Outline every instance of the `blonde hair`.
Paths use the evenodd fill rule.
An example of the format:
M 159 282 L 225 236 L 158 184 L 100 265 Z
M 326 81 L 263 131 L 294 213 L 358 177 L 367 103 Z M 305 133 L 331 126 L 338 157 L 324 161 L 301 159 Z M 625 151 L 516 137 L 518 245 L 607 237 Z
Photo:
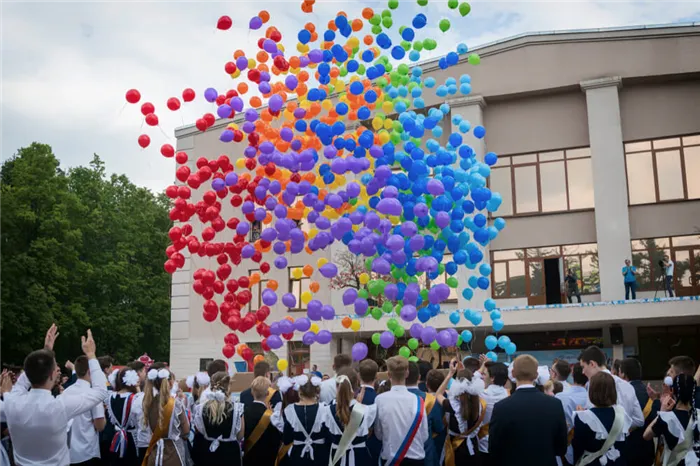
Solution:
M 170 371 L 168 377 L 161 379 L 159 377 L 153 380 L 148 377 L 144 388 L 143 411 L 143 422 L 145 426 L 155 430 L 156 427 L 164 422 L 163 415 L 163 409 L 170 399 L 170 381 L 173 376 Z M 158 421 L 156 425 L 150 425 L 150 413 L 154 402 L 157 402 L 158 410 Z M 153 370 L 167 369 L 166 363 L 154 363 L 150 369 Z
M 216 372 L 211 379 L 210 389 L 212 393 L 217 392 L 223 392 L 224 396 L 224 400 L 218 400 L 212 397 L 206 401 L 203 408 L 208 414 L 208 418 L 211 423 L 215 425 L 221 424 L 225 418 L 227 413 L 231 411 L 233 406 L 229 396 L 230 392 L 229 390 L 230 376 L 225 372 Z
M 251 384 L 251 391 L 253 396 L 256 401 L 262 401 L 266 399 L 271 383 L 267 377 L 261 376 L 257 376 Z
M 538 378 L 538 361 L 532 356 L 528 354 L 523 354 L 516 358 L 513 363 L 513 376 L 517 381 L 524 382 L 532 382 Z
M 407 377 L 408 367 L 408 360 L 400 356 L 395 356 L 390 358 L 386 361 L 388 374 L 390 378 L 399 380 L 399 379 L 403 380 Z
M 343 425 L 347 426 L 350 420 L 351 411 L 350 404 L 354 397 L 354 393 L 358 386 L 358 376 L 356 371 L 349 367 L 344 367 L 337 372 L 337 397 L 336 404 L 338 417 L 343 424 Z

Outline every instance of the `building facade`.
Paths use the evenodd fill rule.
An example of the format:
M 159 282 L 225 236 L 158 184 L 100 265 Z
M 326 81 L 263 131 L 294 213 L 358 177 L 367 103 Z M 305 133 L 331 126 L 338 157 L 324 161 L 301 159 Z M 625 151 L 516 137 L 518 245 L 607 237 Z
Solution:
M 534 352 L 542 357 L 569 357 L 591 342 L 602 345 L 615 357 L 632 354 L 640 356 L 648 378 L 659 377 L 668 357 L 677 354 L 700 355 L 700 301 L 692 298 L 700 295 L 700 24 L 527 34 L 474 49 L 483 59 L 477 68 L 464 63 L 441 71 L 436 62 L 423 64 L 424 73 L 443 83 L 447 77 L 470 73 L 475 93 L 448 101 L 453 112 L 488 130 L 485 139 L 465 138 L 481 157 L 487 150 L 500 155 L 489 180 L 490 188 L 501 193 L 504 201 L 498 213 L 508 225 L 487 248 L 493 270 L 491 287 L 467 301 L 456 291 L 432 325 L 448 328 L 450 311 L 483 307 L 483 299 L 494 297 L 502 311 L 507 333 L 522 351 Z M 194 255 L 172 278 L 171 366 L 178 373 L 194 373 L 210 359 L 220 357 L 223 338 L 228 329 L 218 321 L 209 324 L 201 318 L 203 299 L 191 289 L 193 271 L 214 261 Z M 306 347 L 295 339 L 274 353 L 288 359 L 294 372 L 313 364 L 330 373 L 332 356 L 384 329 L 387 322 L 366 318 L 359 333 L 342 327 L 340 319 L 318 323 L 333 333 L 331 344 Z M 228 122 L 218 121 L 213 130 L 203 133 L 191 126 L 177 129 L 177 150 L 188 152 L 192 166 L 198 156 L 214 157 L 224 153 L 233 159 L 241 156 L 237 145 L 219 143 L 217 130 Z M 294 270 L 323 257 L 334 261 L 345 247 L 341 244 L 316 253 L 289 255 L 289 270 L 273 269 L 266 275 L 299 297 L 311 281 Z M 643 298 L 664 297 L 659 260 L 667 253 L 675 262 L 674 289 L 681 298 L 648 302 Z M 628 258 L 638 267 L 638 300 L 623 304 L 625 291 L 621 270 Z M 562 283 L 566 269 L 575 272 L 583 303 L 567 305 Z M 322 288 L 314 298 L 333 305 L 339 315 L 353 312 L 342 304 L 342 290 L 331 290 L 321 279 Z M 472 351 L 484 352 L 483 337 L 491 331 L 488 318 L 476 330 Z M 273 307 L 270 321 L 282 319 L 287 310 L 280 303 Z M 261 338 L 252 330 L 241 338 L 254 348 Z M 446 101 L 426 92 L 426 107 L 437 106 Z M 258 264 L 243 260 L 240 273 L 253 272 Z M 260 288 L 255 288 L 252 306 L 260 306 Z M 225 205 L 222 215 L 225 219 L 233 215 L 232 207 Z M 461 289 L 468 276 L 457 274 Z M 302 317 L 304 308 L 289 314 Z M 441 353 L 436 362 L 451 356 Z

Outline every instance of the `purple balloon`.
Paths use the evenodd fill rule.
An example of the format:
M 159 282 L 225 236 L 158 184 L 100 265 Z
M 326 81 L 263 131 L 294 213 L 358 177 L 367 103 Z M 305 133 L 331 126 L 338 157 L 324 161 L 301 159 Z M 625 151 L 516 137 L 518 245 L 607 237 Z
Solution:
M 380 258 L 375 258 L 372 263 L 372 271 L 382 275 L 388 275 L 391 271 L 391 264 L 387 260 Z
M 294 308 L 296 305 L 296 299 L 294 295 L 290 293 L 285 293 L 282 298 L 282 302 L 286 307 L 290 308 Z M 283 332 L 286 333 L 288 332 Z
M 272 306 L 276 304 L 277 300 L 277 296 L 275 292 L 268 288 L 263 291 L 262 296 L 262 302 L 267 306 Z
M 452 338 L 450 334 L 447 330 L 441 330 L 437 335 L 437 340 L 438 344 L 442 347 L 446 347 L 450 346 Z
M 285 83 L 286 87 L 290 90 L 295 90 L 298 85 L 298 80 L 296 76 L 289 74 L 285 79 Z
M 283 343 L 280 337 L 276 335 L 270 335 L 267 339 L 267 343 L 270 348 L 273 349 L 278 349 L 282 347 Z
M 240 56 L 242 57 L 237 58 L 235 63 L 237 68 L 242 71 L 248 68 L 248 59 L 244 56 Z
M 219 106 L 217 110 L 217 115 L 221 118 L 228 118 L 230 115 L 232 110 L 231 106 L 227 105 L 228 104 L 224 104 L 220 106 Z
M 315 333 L 308 331 L 310 332 L 307 332 L 303 335 L 302 340 L 303 344 L 309 346 L 314 343 L 316 342 L 316 334 L 313 334 Z
M 239 112 L 243 110 L 244 106 L 244 102 L 241 97 L 237 96 L 231 98 L 230 103 L 231 107 L 237 112 Z
M 384 331 L 380 336 L 380 344 L 383 348 L 387 349 L 391 347 L 394 343 L 395 339 L 394 334 L 388 331 Z
M 319 270 L 322 276 L 326 278 L 332 278 L 336 276 L 338 272 L 338 267 L 334 264 L 329 262 L 320 267 Z
M 279 322 L 273 322 L 270 327 L 270 331 L 272 335 L 279 335 L 282 333 L 280 328 L 279 326 Z
M 398 296 L 398 288 L 396 284 L 390 283 L 385 286 L 384 293 L 385 297 L 390 300 L 395 300 Z
M 413 210 L 414 214 L 418 217 L 424 217 L 429 214 L 429 210 L 426 204 L 420 203 L 414 206 Z
M 418 323 L 414 323 L 410 328 L 410 332 L 409 330 L 410 335 L 414 338 L 420 338 L 422 333 L 423 329 L 422 325 Z
M 320 330 L 316 336 L 316 341 L 321 344 L 326 344 L 330 343 L 332 339 L 332 335 L 330 331 L 326 330 Z
M 354 303 L 354 309 L 357 315 L 362 316 L 364 316 L 367 312 L 369 305 L 367 300 L 363 298 L 357 298 Z
M 279 111 L 283 105 L 283 100 L 282 98 L 279 94 L 275 94 L 269 98 L 269 108 L 273 111 Z
M 417 311 L 415 307 L 415 306 L 408 304 L 402 307 L 400 314 L 401 319 L 407 322 L 411 322 L 414 321 L 417 315 Z
M 335 318 L 335 310 L 332 306 L 328 305 L 324 305 L 321 309 L 321 314 L 324 320 L 331 320 Z
M 348 288 L 343 294 L 342 300 L 344 305 L 349 305 L 353 303 L 354 303 L 358 296 L 358 294 L 357 290 L 353 288 Z
M 307 315 L 310 320 L 315 321 L 320 321 L 322 318 L 322 303 L 317 300 L 313 300 L 308 303 L 307 309 Z
M 367 357 L 368 353 L 368 348 L 366 344 L 362 342 L 359 342 L 354 344 L 351 350 L 351 354 L 354 361 L 361 361 Z
M 436 329 L 430 326 L 424 327 L 421 333 L 421 340 L 422 340 L 424 344 L 429 344 L 436 340 L 437 334 L 437 333 Z
M 311 324 L 309 319 L 305 317 L 302 317 L 297 319 L 294 323 L 294 327 L 296 331 L 304 332 L 308 330 L 309 330 Z
M 393 198 L 386 198 L 380 200 L 376 207 L 376 210 L 381 213 L 387 215 L 400 216 L 403 210 L 401 202 L 397 199 Z
M 204 93 L 204 95 L 205 99 L 209 102 L 214 102 L 218 96 L 218 92 L 213 88 L 207 88 Z
M 225 182 L 223 179 L 219 178 L 215 178 L 212 182 L 212 189 L 216 191 L 220 191 L 224 189 L 225 189 Z
M 433 178 L 428 181 L 427 186 L 427 190 L 430 194 L 434 196 L 444 194 L 445 190 L 443 183 L 437 179 Z
M 294 329 L 293 323 L 288 320 L 284 319 L 285 320 L 280 321 L 280 329 L 282 334 L 286 334 L 291 333 L 295 330 Z
M 236 184 L 238 180 L 238 175 L 233 172 L 229 172 L 225 177 L 225 182 L 226 186 L 231 186 Z
M 251 18 L 249 22 L 249 28 L 255 30 L 259 29 L 263 24 L 262 19 L 258 16 L 254 16 L 256 17 Z
M 287 264 L 287 260 L 284 256 L 279 256 L 274 260 L 274 264 L 276 268 L 281 270 L 282 269 L 286 268 Z M 286 249 L 286 246 L 282 243 L 275 243 L 278 244 L 282 244 Z
M 451 217 L 449 213 L 445 212 L 438 212 L 436 216 L 435 217 L 435 222 L 438 227 L 442 229 L 446 228 L 450 223 L 451 221 Z

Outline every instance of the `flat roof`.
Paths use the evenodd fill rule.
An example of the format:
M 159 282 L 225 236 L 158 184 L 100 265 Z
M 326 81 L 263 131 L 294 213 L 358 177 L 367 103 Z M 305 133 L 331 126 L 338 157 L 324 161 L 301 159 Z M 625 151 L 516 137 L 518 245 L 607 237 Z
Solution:
M 621 40 L 633 38 L 643 38 L 651 36 L 657 36 L 676 35 L 680 33 L 679 29 L 692 28 L 698 28 L 690 34 L 700 33 L 700 22 L 677 23 L 600 28 L 558 30 L 527 32 L 486 43 L 469 49 L 469 52 L 477 52 L 486 56 L 508 50 L 516 46 L 523 46 L 535 43 L 545 44 L 554 42 L 604 40 Z M 424 73 L 439 69 L 438 62 L 442 57 L 437 57 L 410 65 L 424 67 Z M 196 128 L 195 123 L 175 128 L 175 138 L 191 135 Z M 227 119 L 218 119 L 211 129 L 221 128 L 232 122 Z M 242 114 L 232 119 L 236 124 L 244 119 Z M 466 62 L 468 55 L 462 55 L 458 64 Z M 264 105 L 261 109 L 267 108 Z

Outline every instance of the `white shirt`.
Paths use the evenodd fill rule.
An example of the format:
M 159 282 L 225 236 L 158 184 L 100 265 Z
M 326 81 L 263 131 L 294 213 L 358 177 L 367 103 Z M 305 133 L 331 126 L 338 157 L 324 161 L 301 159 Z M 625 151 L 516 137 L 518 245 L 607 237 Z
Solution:
M 668 264 L 666 267 L 666 276 L 673 276 L 674 270 L 674 263 L 673 261 L 669 259 Z
M 610 374 L 615 380 L 617 395 L 617 403 L 615 404 L 622 406 L 626 413 L 632 421 L 632 427 L 640 427 L 644 425 L 644 416 L 638 400 L 633 386 L 628 382 L 613 374 L 608 370 L 604 368 L 603 372 Z M 586 405 L 586 410 L 594 407 L 589 398 Z
M 22 466 L 46 465 L 61 466 L 70 465 L 70 455 L 67 443 L 67 427 L 70 419 L 89 411 L 104 400 L 108 394 L 106 386 L 107 380 L 96 359 L 89 359 L 92 387 L 77 394 L 64 393 L 54 399 L 49 390 L 39 389 L 31 389 L 26 374 L 22 374 L 10 393 L 5 395 L 4 410 L 13 444 L 15 461 Z
M 94 420 L 105 418 L 104 406 L 103 403 L 98 403 L 95 407 L 73 418 L 70 430 L 70 463 L 77 463 L 85 462 L 93 458 L 100 458 L 99 436 L 94 426 Z M 69 395 L 82 396 L 83 393 L 92 389 L 90 383 L 82 379 L 77 379 L 76 382 L 65 390 L 63 395 Z
M 490 423 L 490 419 L 493 411 L 494 405 L 498 402 L 508 397 L 508 391 L 502 386 L 491 384 L 480 394 L 480 398 L 486 402 L 486 407 L 482 425 L 486 426 Z M 488 453 L 488 443 L 489 437 L 487 433 L 484 437 L 479 439 L 479 450 L 485 453 Z
M 534 384 L 523 384 L 521 385 L 516 387 L 516 390 L 524 389 L 529 388 L 535 388 Z
M 567 432 L 570 432 L 574 427 L 574 414 L 579 406 L 583 407 L 587 405 L 588 401 L 588 393 L 585 387 L 572 385 L 569 389 L 555 395 L 555 397 L 561 401 L 564 411 L 567 424 Z M 569 463 L 573 465 L 573 448 L 569 445 L 567 449 L 566 458 Z
M 200 393 L 197 404 L 204 404 L 209 398 L 211 394 L 211 390 L 208 386 L 205 390 Z
M 377 413 L 374 432 L 378 439 L 383 441 L 381 457 L 386 460 L 393 459 L 404 440 L 407 436 L 416 416 L 416 408 L 417 404 L 416 395 L 408 391 L 406 386 L 392 386 L 391 390 L 377 396 L 375 401 Z M 424 412 L 421 423 L 405 457 L 409 459 L 425 459 L 424 443 L 429 439 L 427 416 Z
M 564 391 L 569 390 L 572 386 L 568 381 L 564 380 L 565 381 L 560 380 L 558 381 L 562 384 L 563 390 Z
M 329 404 L 336 399 L 336 378 L 334 377 L 326 380 L 322 382 L 321 386 L 320 391 L 319 401 L 324 403 Z

